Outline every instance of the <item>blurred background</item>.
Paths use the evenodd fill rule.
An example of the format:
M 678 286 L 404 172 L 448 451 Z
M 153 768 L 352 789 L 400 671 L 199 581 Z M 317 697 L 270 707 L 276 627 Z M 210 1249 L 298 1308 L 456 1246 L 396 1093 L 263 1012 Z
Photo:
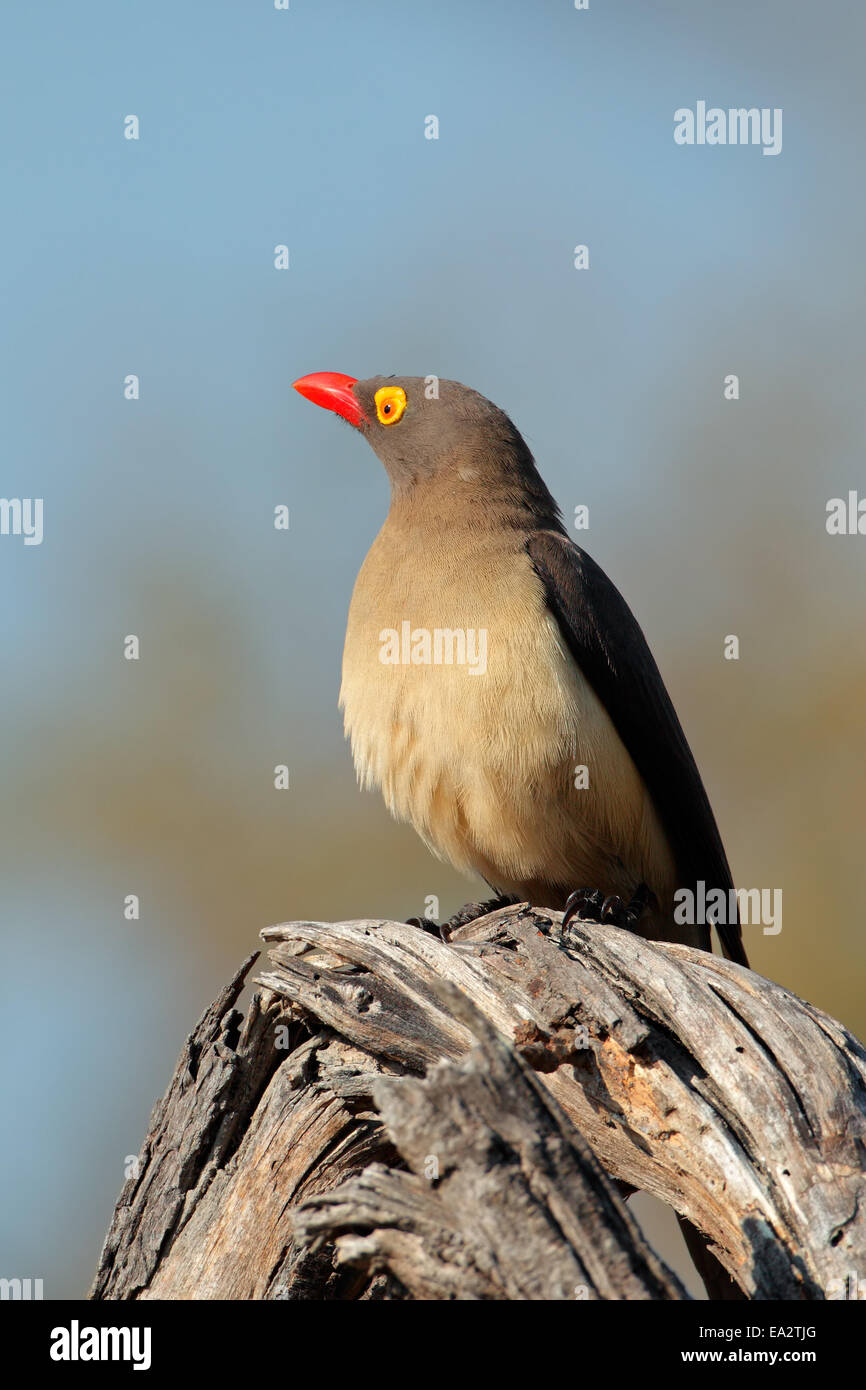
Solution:
M 505 408 L 524 433 L 567 517 L 587 504 L 591 528 L 578 537 L 625 593 L 651 643 L 705 778 L 738 884 L 784 890 L 782 934 L 746 933 L 754 966 L 866 1034 L 861 926 L 866 672 L 866 538 L 827 536 L 826 500 L 864 488 L 864 11 L 842 0 L 592 2 L 582 13 L 568 0 L 402 6 L 321 1 L 105 4 L 4 7 L 0 37 L 6 199 L 2 228 L 4 497 L 44 497 L 44 543 L 0 536 L 2 647 L 2 1096 L 0 1276 L 43 1278 L 46 1298 L 85 1295 L 117 1194 L 188 1031 L 268 923 L 299 917 L 409 916 L 437 894 L 443 917 L 486 890 L 433 860 L 409 828 L 393 824 L 376 796 L 358 792 L 336 705 L 346 608 L 357 569 L 388 508 L 384 470 L 353 432 L 306 404 L 289 385 L 304 372 L 434 374 L 466 381 Z M 675 145 L 673 111 L 707 105 L 783 108 L 783 152 Z M 641 1199 L 645 1219 L 670 1258 L 669 1225 Z M 739 635 L 740 661 L 722 659 L 725 635 Z M 289 765 L 290 790 L 274 790 L 274 765 Z M 124 660 L 125 635 L 140 637 L 140 661 Z M 740 400 L 723 399 L 728 373 L 740 376 Z M 590 269 L 573 269 L 575 245 L 589 246 Z M 290 531 L 273 529 L 277 505 L 290 507 Z M 124 919 L 124 898 L 139 895 L 140 920 Z M 140 376 L 140 400 L 123 398 L 127 375 Z M 289 246 L 290 269 L 274 269 L 276 245 Z M 140 118 L 140 139 L 123 138 L 129 114 Z M 438 116 L 439 140 L 424 139 L 426 116 Z

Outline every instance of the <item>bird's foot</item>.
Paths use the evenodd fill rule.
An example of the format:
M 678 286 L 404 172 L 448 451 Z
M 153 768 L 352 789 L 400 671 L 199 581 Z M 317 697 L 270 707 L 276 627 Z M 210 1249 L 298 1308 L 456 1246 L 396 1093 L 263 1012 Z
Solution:
M 453 915 L 445 925 L 449 933 L 496 910 L 515 904 L 522 900 L 510 895 L 501 895 L 481 902 L 467 903 Z
M 448 923 L 440 925 L 435 919 L 425 917 L 413 916 L 406 920 L 406 924 L 419 929 L 428 934 L 435 936 L 444 942 L 448 941 L 447 929 Z
M 641 883 L 629 903 L 625 904 L 620 896 L 614 894 L 606 896 L 600 891 L 587 888 L 578 890 L 570 895 L 566 902 L 562 925 L 563 933 L 567 930 L 571 922 L 577 919 L 634 930 L 645 908 L 653 901 L 654 895 L 645 883 Z
M 481 902 L 467 903 L 440 926 L 435 920 L 422 917 L 413 917 L 407 920 L 408 924 L 414 926 L 447 942 L 453 931 L 498 909 L 521 901 L 513 896 L 503 895 Z

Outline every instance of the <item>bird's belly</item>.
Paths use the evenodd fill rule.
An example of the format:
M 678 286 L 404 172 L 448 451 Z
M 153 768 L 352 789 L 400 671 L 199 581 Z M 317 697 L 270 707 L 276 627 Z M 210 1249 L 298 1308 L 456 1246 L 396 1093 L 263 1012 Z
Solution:
M 530 568 L 516 592 L 496 594 L 467 613 L 449 613 L 446 631 L 455 632 L 463 616 L 465 662 L 436 660 L 435 619 L 443 614 L 402 612 L 377 601 L 372 612 L 353 598 L 345 652 L 341 698 L 359 780 L 366 786 L 379 786 L 393 815 L 409 822 L 436 853 L 462 870 L 475 870 L 499 890 L 557 907 L 571 887 L 587 885 L 628 895 L 641 880 L 654 883 L 673 874 L 666 842 L 640 777 L 603 707 L 567 652 Z M 385 651 L 389 631 L 397 636 Z

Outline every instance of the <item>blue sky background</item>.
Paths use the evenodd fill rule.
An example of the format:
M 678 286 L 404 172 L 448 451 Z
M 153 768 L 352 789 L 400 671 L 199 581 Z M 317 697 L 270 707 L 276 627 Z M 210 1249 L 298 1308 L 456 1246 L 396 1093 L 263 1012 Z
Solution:
M 826 536 L 826 499 L 864 490 L 864 12 L 847 3 L 602 3 L 578 13 L 568 2 L 401 4 L 210 2 L 6 6 L 0 24 L 4 190 L 1 261 L 3 496 L 45 498 L 44 544 L 0 537 L 2 744 L 2 956 L 4 1140 L 0 1154 L 0 1275 L 43 1278 L 49 1298 L 85 1292 L 123 1175 L 192 1023 L 271 920 L 411 913 L 437 892 L 445 914 L 475 893 L 356 787 L 336 708 L 345 613 L 355 574 L 388 506 L 384 472 L 359 439 L 290 390 L 304 372 L 436 374 L 469 382 L 513 415 L 566 514 L 586 502 L 592 524 L 581 540 L 621 587 L 649 636 L 704 773 L 739 884 L 784 888 L 783 934 L 750 942 L 756 966 L 866 1032 L 862 950 L 853 912 L 862 863 L 864 538 Z M 673 112 L 698 102 L 783 108 L 783 153 L 674 145 Z M 726 633 L 741 636 L 740 663 L 720 659 Z M 291 766 L 291 792 L 273 791 L 272 767 Z M 292 508 L 289 535 L 272 530 L 276 504 Z M 123 636 L 140 635 L 142 660 L 123 661 Z M 139 892 L 142 920 L 125 922 L 121 902 Z M 722 399 L 726 373 L 740 375 L 741 400 Z M 573 270 L 574 244 L 590 246 L 590 270 Z M 289 244 L 291 270 L 273 269 L 275 244 Z M 123 399 L 126 374 L 141 376 L 141 400 Z M 140 141 L 122 138 L 127 114 L 140 117 Z M 429 113 L 440 119 L 439 141 L 423 139 Z

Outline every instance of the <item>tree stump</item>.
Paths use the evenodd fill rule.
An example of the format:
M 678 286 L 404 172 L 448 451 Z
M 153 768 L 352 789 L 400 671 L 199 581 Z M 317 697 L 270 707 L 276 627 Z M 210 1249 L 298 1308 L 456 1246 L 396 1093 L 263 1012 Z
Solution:
M 866 1279 L 866 1054 L 856 1039 L 828 1015 L 747 969 L 685 946 L 650 942 L 615 928 L 576 921 L 563 936 L 560 916 L 519 905 L 494 911 L 456 930 L 447 943 L 413 925 L 384 921 L 292 922 L 262 932 L 270 957 L 245 1018 L 234 1007 L 256 956 L 247 960 L 189 1037 L 166 1095 L 155 1107 L 138 1168 L 120 1195 L 91 1292 L 93 1299 L 684 1299 L 688 1295 L 643 1238 L 623 1199 L 634 1188 L 655 1194 L 698 1230 L 744 1298 L 798 1300 L 844 1298 L 852 1280 Z

